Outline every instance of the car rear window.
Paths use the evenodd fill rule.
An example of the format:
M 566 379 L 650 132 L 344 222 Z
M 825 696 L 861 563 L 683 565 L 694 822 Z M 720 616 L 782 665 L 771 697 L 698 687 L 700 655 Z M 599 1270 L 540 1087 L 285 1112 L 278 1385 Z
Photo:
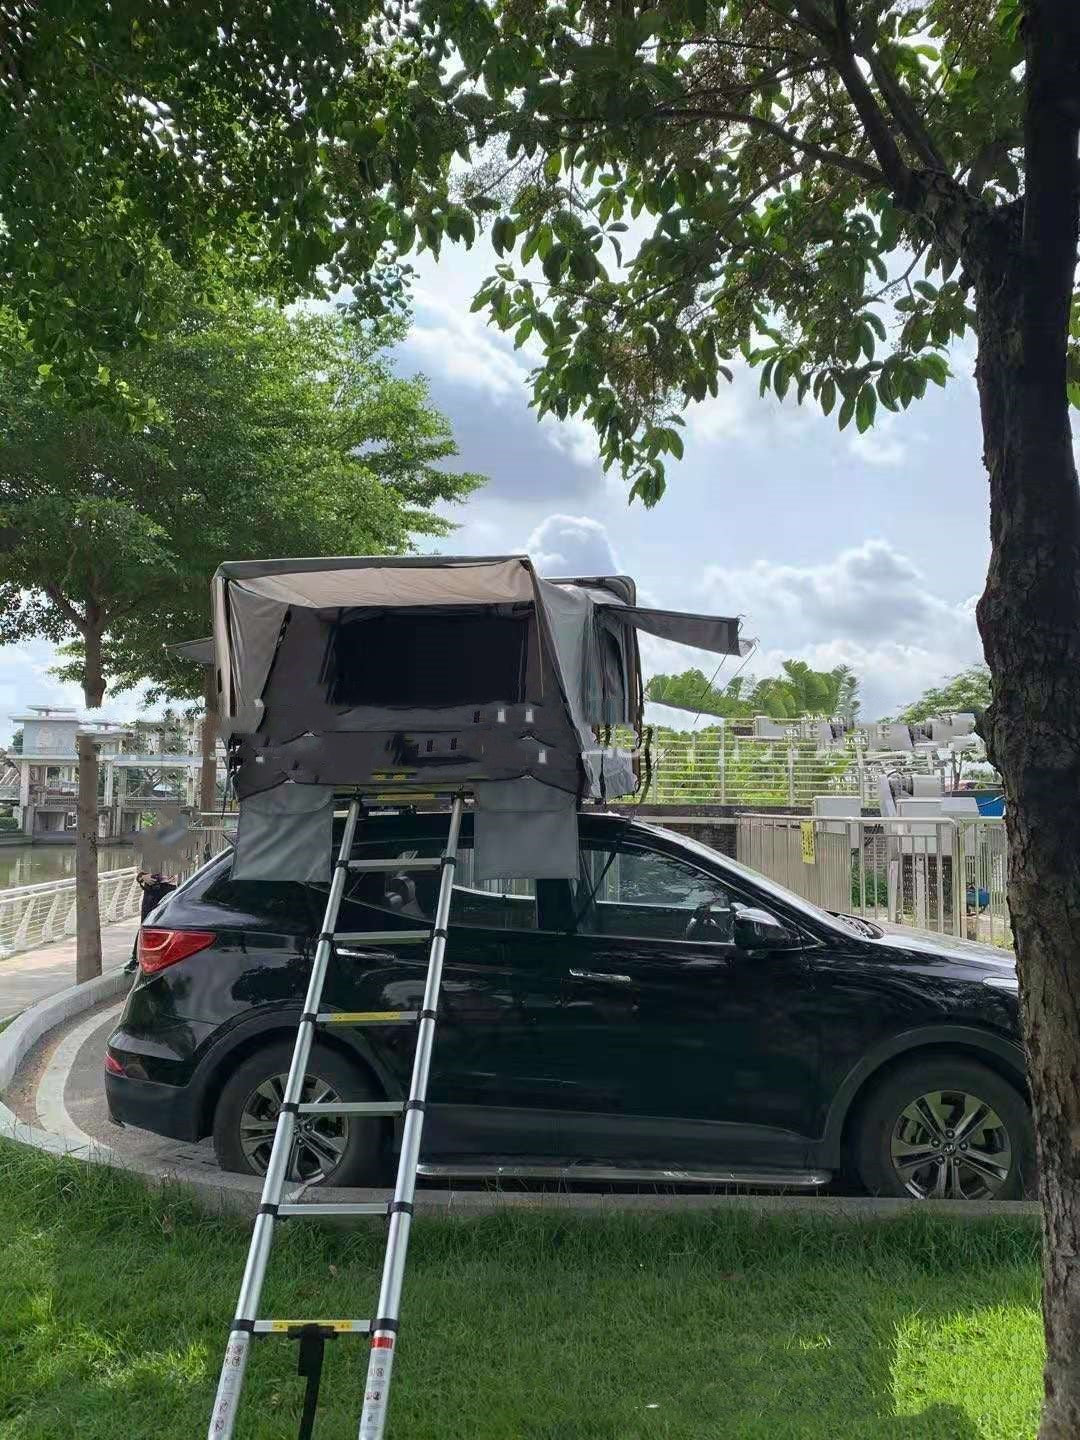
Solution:
M 314 898 L 307 886 L 299 882 L 249 880 L 232 880 L 231 869 L 227 869 L 215 878 L 203 893 L 201 899 L 218 907 L 271 919 L 286 920 L 308 928 L 312 923 Z

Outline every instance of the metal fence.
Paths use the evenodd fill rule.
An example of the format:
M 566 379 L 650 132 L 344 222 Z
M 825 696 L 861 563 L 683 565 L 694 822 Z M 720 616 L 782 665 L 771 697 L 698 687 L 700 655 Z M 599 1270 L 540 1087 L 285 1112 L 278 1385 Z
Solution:
M 877 782 L 865 763 L 856 735 L 845 736 L 839 744 L 825 747 L 795 735 L 777 738 L 760 738 L 735 734 L 728 728 L 717 727 L 695 735 L 658 733 L 653 740 L 649 760 L 642 754 L 637 758 L 643 784 L 637 798 L 659 804 L 716 804 L 766 806 L 807 806 L 819 795 L 849 795 L 859 797 L 862 804 L 877 803 Z M 614 742 L 631 749 L 632 737 L 619 733 Z M 649 787 L 644 791 L 644 779 L 649 775 Z
M 929 819 L 868 818 L 835 820 L 752 813 L 736 820 L 736 858 L 828 910 L 847 912 L 881 922 L 928 929 L 1009 949 L 1013 942 L 1006 896 L 1007 853 L 1004 820 L 989 817 Z

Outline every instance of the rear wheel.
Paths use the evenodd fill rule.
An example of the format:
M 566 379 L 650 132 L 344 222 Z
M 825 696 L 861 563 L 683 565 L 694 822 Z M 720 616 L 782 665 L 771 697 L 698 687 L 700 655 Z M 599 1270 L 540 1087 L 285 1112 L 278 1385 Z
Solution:
M 213 1140 L 216 1159 L 223 1170 L 260 1175 L 266 1173 L 292 1055 L 292 1045 L 281 1041 L 244 1060 L 224 1086 L 214 1115 Z M 288 1173 L 289 1181 L 348 1186 L 375 1184 L 379 1182 L 382 1128 L 378 1120 L 339 1115 L 299 1116 Z M 301 1098 L 301 1104 L 378 1098 L 368 1078 L 336 1052 L 315 1044 L 311 1050 Z
M 1023 1198 L 1034 1177 L 1034 1135 L 1029 1111 L 1022 1095 L 991 1069 L 965 1057 L 942 1055 L 912 1061 L 890 1073 L 869 1097 L 858 1120 L 852 1144 L 855 1167 L 870 1194 L 921 1199 L 1013 1200 Z

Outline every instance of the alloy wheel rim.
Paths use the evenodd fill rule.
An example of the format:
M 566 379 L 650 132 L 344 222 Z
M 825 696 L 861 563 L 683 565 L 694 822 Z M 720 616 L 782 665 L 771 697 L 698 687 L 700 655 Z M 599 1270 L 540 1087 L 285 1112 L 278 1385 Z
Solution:
M 328 1115 L 309 1116 L 297 1115 L 295 1135 L 287 1176 L 293 1182 L 312 1183 L 326 1180 L 339 1166 L 349 1140 L 349 1117 Z M 287 1078 L 286 1073 L 267 1078 L 252 1091 L 245 1102 L 240 1119 L 240 1143 L 245 1158 L 256 1174 L 266 1174 Z M 334 1088 L 322 1078 L 307 1074 L 301 1091 L 300 1104 L 334 1103 L 340 1098 Z
M 890 1157 L 895 1172 L 908 1194 L 919 1199 L 937 1198 L 974 1200 L 995 1198 L 1005 1188 L 1012 1166 L 1012 1146 L 1007 1127 L 989 1103 L 964 1089 L 943 1089 L 925 1093 L 912 1100 L 898 1116 L 890 1140 Z

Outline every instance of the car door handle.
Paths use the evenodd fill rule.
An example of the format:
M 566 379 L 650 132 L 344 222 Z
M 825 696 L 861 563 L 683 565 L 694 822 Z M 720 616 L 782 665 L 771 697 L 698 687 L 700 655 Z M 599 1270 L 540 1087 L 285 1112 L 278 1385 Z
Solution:
M 600 972 L 571 968 L 568 973 L 571 977 L 579 979 L 619 985 L 631 985 L 633 981 L 630 975 L 618 973 Z

